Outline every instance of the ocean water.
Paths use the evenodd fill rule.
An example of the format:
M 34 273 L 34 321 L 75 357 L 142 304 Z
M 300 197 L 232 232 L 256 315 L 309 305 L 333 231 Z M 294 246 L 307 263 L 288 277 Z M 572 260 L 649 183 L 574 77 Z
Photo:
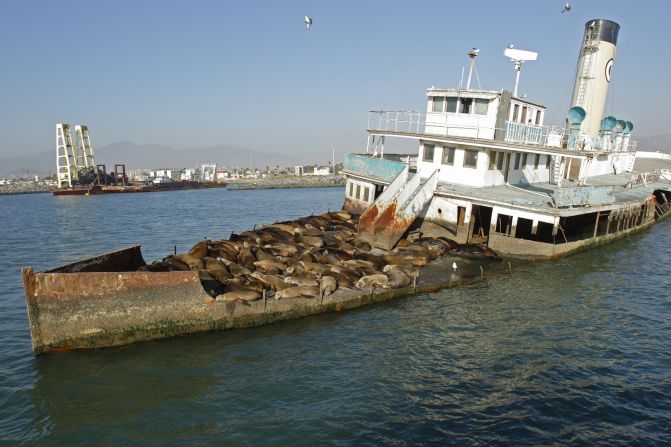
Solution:
M 512 262 L 512 275 L 489 275 L 485 281 L 472 286 L 413 296 L 346 312 L 320 315 L 258 328 L 200 334 L 115 348 L 32 357 L 19 267 L 31 264 L 38 271 L 83 257 L 142 242 L 146 261 L 188 248 L 203 237 L 219 238 L 266 223 L 337 209 L 343 202 L 342 188 L 251 191 L 202 190 L 146 194 L 56 198 L 47 194 L 0 197 L 0 445 L 473 445 L 671 445 L 671 226 L 667 220 L 634 237 L 554 262 Z

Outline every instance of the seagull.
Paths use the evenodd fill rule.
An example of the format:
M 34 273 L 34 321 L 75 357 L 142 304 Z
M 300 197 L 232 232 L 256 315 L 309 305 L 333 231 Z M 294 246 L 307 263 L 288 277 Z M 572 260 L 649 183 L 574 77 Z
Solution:
M 509 44 L 507 48 L 509 49 L 513 49 L 514 48 L 514 44 L 510 43 L 512 44 Z
M 304 22 L 308 31 L 309 31 L 311 26 L 313 22 L 312 18 L 308 16 L 305 16 Z
M 457 262 L 453 262 L 452 267 L 453 271 L 456 271 L 458 267 L 456 263 Z
M 561 13 L 569 12 L 571 9 L 571 5 L 569 3 L 565 3 L 565 4 Z

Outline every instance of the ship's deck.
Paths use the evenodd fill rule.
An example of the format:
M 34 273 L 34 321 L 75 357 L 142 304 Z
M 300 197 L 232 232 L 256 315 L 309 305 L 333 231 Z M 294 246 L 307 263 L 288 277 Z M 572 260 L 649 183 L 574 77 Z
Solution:
M 614 199 L 612 203 L 587 207 L 583 206 L 578 206 L 558 208 L 554 207 L 554 192 L 557 187 L 549 183 L 541 183 L 513 185 L 501 185 L 486 187 L 471 187 L 441 182 L 437 186 L 436 192 L 440 195 L 450 196 L 474 201 L 484 205 L 491 204 L 506 205 L 554 215 L 565 216 L 584 214 L 587 208 L 592 212 L 622 207 L 634 202 L 639 203 L 646 199 L 656 189 L 671 191 L 671 183 L 662 180 L 632 187 L 627 187 L 633 177 L 628 173 L 612 174 L 590 177 L 587 186 L 603 187 L 614 186 Z M 579 187 L 576 181 L 564 180 L 561 187 Z

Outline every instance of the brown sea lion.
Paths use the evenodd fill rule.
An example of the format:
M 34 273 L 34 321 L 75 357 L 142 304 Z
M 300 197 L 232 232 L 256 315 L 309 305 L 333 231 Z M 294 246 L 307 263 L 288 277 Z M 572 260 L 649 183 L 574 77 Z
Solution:
M 295 286 L 276 292 L 275 297 L 276 299 L 297 298 L 313 298 L 320 295 L 320 287 L 315 287 Z
M 320 281 L 320 297 L 322 298 L 331 294 L 335 292 L 338 286 L 336 279 L 330 276 L 323 276 Z
M 250 275 L 256 279 L 274 290 L 280 290 L 291 287 L 293 284 L 285 283 L 282 277 L 271 275 L 264 274 L 260 272 L 255 272 Z
M 218 281 L 223 283 L 227 279 L 234 277 L 223 262 L 219 261 L 216 258 L 206 257 L 202 259 L 205 263 L 205 267 L 206 271 Z
M 283 278 L 286 283 L 293 284 L 300 286 L 315 287 L 319 285 L 319 283 L 316 279 L 312 278 L 304 277 L 294 277 L 291 276 Z
M 388 284 L 390 288 L 395 289 L 409 287 L 412 283 L 412 279 L 398 266 L 391 266 L 391 268 L 384 271 L 389 280 Z
M 324 241 L 321 239 L 317 237 L 300 235 L 301 236 L 297 236 L 297 240 L 302 243 L 316 248 L 320 248 L 324 246 Z
M 285 264 L 277 261 L 271 260 L 261 260 L 259 261 L 255 261 L 253 264 L 256 268 L 261 270 L 266 273 L 271 274 L 278 274 L 284 271 L 289 267 Z
M 202 259 L 204 257 L 208 255 L 208 244 L 212 241 L 206 240 L 201 241 L 194 245 L 188 253 L 188 255 L 198 259 Z
M 187 254 L 179 254 L 175 255 L 171 255 L 166 258 L 164 262 L 172 262 L 176 261 L 183 264 L 187 265 L 188 269 L 195 270 L 202 269 L 204 268 L 204 264 L 201 259 L 191 256 Z
M 257 300 L 261 298 L 261 294 L 259 292 L 250 290 L 245 291 L 239 290 L 225 293 L 216 297 L 216 301 L 252 301 Z
M 382 274 L 380 275 L 369 275 L 361 277 L 355 284 L 356 288 L 364 290 L 377 287 L 382 288 L 389 288 L 389 279 L 386 275 Z
M 340 261 L 342 262 L 339 264 L 351 269 L 366 268 L 375 268 L 376 264 L 370 261 L 359 259 L 353 259 L 349 260 Z

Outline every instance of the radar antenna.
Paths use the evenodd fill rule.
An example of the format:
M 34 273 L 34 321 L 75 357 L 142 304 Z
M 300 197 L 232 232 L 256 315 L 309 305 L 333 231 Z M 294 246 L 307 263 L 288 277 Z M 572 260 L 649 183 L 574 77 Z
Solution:
M 513 96 L 517 97 L 519 83 L 520 73 L 523 64 L 527 61 L 533 61 L 537 60 L 538 53 L 524 50 L 514 49 L 514 45 L 511 44 L 505 49 L 503 54 L 508 57 L 509 57 L 511 62 L 513 62 L 516 73 L 515 87 L 514 88 Z

